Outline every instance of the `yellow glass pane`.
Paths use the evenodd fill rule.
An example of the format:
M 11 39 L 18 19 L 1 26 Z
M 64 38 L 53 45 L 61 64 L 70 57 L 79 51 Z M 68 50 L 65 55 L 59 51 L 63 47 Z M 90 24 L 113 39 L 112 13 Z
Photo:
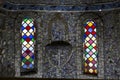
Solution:
M 31 33 L 27 32 L 26 35 L 29 36 L 30 34 Z
M 86 68 L 87 64 L 85 61 L 85 66 Z
M 24 35 L 23 31 L 22 33 L 22 37 Z
M 94 70 L 95 73 L 97 73 L 97 70 Z
M 94 37 L 92 37 L 93 42 L 95 40 L 97 39 Z
M 30 21 L 28 20 L 25 22 L 28 24 L 30 24 Z
M 93 69 L 89 69 L 89 72 L 92 73 L 93 73 Z
M 30 44 L 27 44 L 26 47 L 29 48 L 30 46 Z
M 92 22 L 88 22 L 88 26 L 90 27 L 94 24 Z
M 87 41 L 86 46 L 88 47 L 90 45 Z
M 89 61 L 92 61 L 94 59 L 91 57 L 90 56 Z
M 33 35 L 34 35 L 34 32 L 30 33 Z
M 30 57 L 28 54 L 25 58 L 28 60 Z
M 85 67 L 85 72 L 87 72 L 87 69 Z
M 88 41 L 91 39 L 88 37 L 87 36 L 85 40 Z
M 97 44 L 93 43 L 92 46 L 95 47 L 96 45 Z

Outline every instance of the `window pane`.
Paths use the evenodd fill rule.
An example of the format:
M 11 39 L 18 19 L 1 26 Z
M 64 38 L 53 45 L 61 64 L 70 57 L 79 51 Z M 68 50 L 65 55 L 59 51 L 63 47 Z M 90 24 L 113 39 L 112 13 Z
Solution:
M 95 22 L 94 22 L 90 20 L 88 21 L 87 21 L 84 27 L 85 27 L 84 30 L 85 31 L 84 38 L 84 62 L 85 60 L 84 65 L 84 71 L 85 73 L 96 74 L 98 73 L 97 68 L 97 61 L 98 63 L 97 58 L 98 52 L 97 51 L 97 47 L 96 32 L 96 26 Z
M 29 69 L 27 70 L 32 69 L 34 68 L 34 64 L 35 54 L 34 56 L 35 52 L 34 47 L 35 49 L 34 45 L 35 47 L 35 42 L 34 37 L 35 29 L 34 24 L 32 19 L 25 18 L 22 22 L 21 32 L 22 31 L 21 33 L 22 37 L 21 36 L 22 50 L 21 60 L 23 60 L 21 62 L 23 63 L 21 65 L 23 69 Z

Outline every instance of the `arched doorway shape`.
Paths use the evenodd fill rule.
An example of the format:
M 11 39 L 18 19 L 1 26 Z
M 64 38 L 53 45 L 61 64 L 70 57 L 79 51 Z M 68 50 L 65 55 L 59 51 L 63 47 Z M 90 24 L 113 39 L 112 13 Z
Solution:
M 61 68 L 66 64 L 71 55 L 72 46 L 67 42 L 63 41 L 55 41 L 47 45 L 46 46 L 46 52 L 49 54 L 46 54 L 49 59 L 50 64 L 56 67 Z
M 46 45 L 45 48 L 45 52 L 44 54 L 46 59 L 44 59 L 43 70 L 43 77 L 54 78 L 65 78 L 65 74 L 66 76 L 70 74 L 69 72 L 73 70 L 71 70 L 72 67 L 70 68 L 68 67 L 72 65 L 69 63 L 73 63 L 70 61 L 72 54 L 72 45 L 69 43 L 65 41 L 55 41 L 51 42 L 52 43 Z

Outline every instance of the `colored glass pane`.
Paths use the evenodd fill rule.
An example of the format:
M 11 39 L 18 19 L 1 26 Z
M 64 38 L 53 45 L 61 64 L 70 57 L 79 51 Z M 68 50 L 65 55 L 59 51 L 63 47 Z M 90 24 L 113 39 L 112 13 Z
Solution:
M 31 19 L 26 18 L 26 20 L 25 18 L 22 22 L 22 27 L 21 28 L 22 34 L 21 32 L 22 36 L 21 38 L 22 46 L 22 54 L 21 59 L 22 63 L 21 61 L 22 65 L 21 65 L 23 69 L 33 69 L 34 67 L 34 56 L 33 58 L 34 54 L 34 43 L 35 45 L 34 41 L 35 43 L 34 38 L 35 29 L 33 25 L 34 25 L 33 22 L 33 20 Z
M 84 56 L 85 54 L 84 58 L 84 62 L 85 60 L 84 65 L 84 72 L 87 73 L 93 74 L 97 74 L 98 70 L 97 72 L 97 55 L 98 55 L 97 51 L 97 47 L 96 32 L 96 25 L 93 21 L 89 20 L 90 21 L 87 21 L 84 28 L 84 33 L 85 31 L 84 36 Z

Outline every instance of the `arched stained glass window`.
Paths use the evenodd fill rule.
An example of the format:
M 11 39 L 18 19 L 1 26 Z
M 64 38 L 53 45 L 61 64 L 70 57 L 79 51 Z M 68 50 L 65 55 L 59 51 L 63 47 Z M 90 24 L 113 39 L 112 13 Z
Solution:
M 35 65 L 35 36 L 34 38 L 35 30 L 34 23 L 33 19 L 26 18 L 22 21 L 21 34 L 22 35 L 21 39 L 22 47 L 21 45 L 22 49 L 22 50 L 21 54 L 22 52 L 21 59 L 21 66 L 23 71 L 26 71 L 33 70 L 35 67 L 34 63 Z
M 97 47 L 96 32 L 96 23 L 94 21 L 90 20 L 89 20 L 85 23 L 84 30 L 84 46 L 83 44 L 84 48 L 84 72 L 86 73 L 93 74 L 97 74 L 98 73 L 97 68 L 98 61 L 97 60 L 98 50 L 97 52 Z

